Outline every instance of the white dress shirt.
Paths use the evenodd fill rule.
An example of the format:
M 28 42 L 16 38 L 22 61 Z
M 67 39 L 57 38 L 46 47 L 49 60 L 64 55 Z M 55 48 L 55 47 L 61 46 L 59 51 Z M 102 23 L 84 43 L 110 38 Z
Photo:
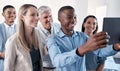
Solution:
M 10 26 L 5 23 L 4 22 L 6 33 L 7 38 L 8 38 L 12 35 L 14 34 L 15 30 L 15 24 L 13 24 Z

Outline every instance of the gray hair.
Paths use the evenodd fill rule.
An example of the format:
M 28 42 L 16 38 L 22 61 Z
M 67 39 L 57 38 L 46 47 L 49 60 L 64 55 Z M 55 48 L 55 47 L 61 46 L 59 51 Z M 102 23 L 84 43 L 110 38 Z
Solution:
M 44 12 L 48 12 L 51 11 L 50 7 L 46 6 L 40 6 L 38 9 L 39 16 L 41 16 Z

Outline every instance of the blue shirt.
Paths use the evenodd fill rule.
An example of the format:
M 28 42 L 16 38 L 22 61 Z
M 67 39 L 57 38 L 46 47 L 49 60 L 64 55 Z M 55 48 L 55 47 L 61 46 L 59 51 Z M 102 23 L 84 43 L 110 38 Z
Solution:
M 76 32 L 74 31 L 72 36 L 69 36 L 65 34 L 60 30 L 58 33 L 53 36 L 54 37 L 49 38 L 48 43 L 47 42 L 49 54 L 51 58 L 53 64 L 56 68 L 57 71 L 86 71 L 85 60 L 85 55 L 82 57 L 77 55 L 76 52 L 77 48 L 82 45 L 85 44 L 85 43 L 87 39 L 86 35 L 84 33 L 80 32 Z M 109 47 L 101 49 L 102 50 L 96 50 L 94 53 L 99 56 L 102 57 L 104 57 L 115 54 L 117 52 L 113 50 L 112 45 L 109 46 Z
M 1 23 L 0 26 L 0 52 L 4 52 L 5 50 L 5 44 L 8 38 L 7 35 L 8 33 L 6 31 L 6 27 L 5 23 Z M 0 58 L 0 71 L 3 71 L 4 67 L 4 59 L 2 58 Z M 14 23 L 12 26 L 13 30 L 10 30 L 14 32 L 8 32 L 14 34 L 16 29 L 16 25 Z
M 98 65 L 104 64 L 104 63 L 106 59 L 106 57 L 100 57 L 95 54 L 93 53 L 95 52 L 88 52 L 86 55 L 86 69 L 89 70 L 95 70 L 100 66 Z M 88 38 L 90 37 L 85 33 Z

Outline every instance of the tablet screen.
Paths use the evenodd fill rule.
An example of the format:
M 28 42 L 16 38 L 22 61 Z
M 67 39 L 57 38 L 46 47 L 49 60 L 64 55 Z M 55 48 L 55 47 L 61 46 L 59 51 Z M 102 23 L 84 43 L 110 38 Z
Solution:
M 105 17 L 103 20 L 103 31 L 108 33 L 109 37 L 110 35 L 110 39 L 108 43 L 109 44 L 113 44 L 119 42 L 120 42 L 120 18 L 109 17 Z

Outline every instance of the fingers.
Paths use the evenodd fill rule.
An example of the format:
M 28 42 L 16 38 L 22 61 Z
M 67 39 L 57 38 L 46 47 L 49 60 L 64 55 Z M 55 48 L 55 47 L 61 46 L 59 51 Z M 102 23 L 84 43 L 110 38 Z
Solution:
M 108 33 L 103 32 L 99 32 L 99 33 L 94 34 L 94 37 L 98 37 L 102 35 L 106 35 Z
M 93 36 L 96 42 L 106 43 L 106 45 L 109 41 L 110 36 L 105 32 L 101 32 L 99 33 L 98 33 Z
M 108 34 L 104 32 L 99 32 L 101 33 L 97 33 L 93 35 L 90 41 L 93 41 L 91 44 L 95 43 L 96 48 L 102 48 L 106 46 L 109 41 L 109 39 L 107 38 L 109 38 Z
M 114 48 L 116 51 L 120 51 L 120 43 L 116 43 L 115 45 L 114 43 Z
M 107 42 L 108 44 L 108 39 L 102 39 L 104 40 L 97 41 L 97 46 L 101 48 L 102 47 L 106 47 Z
M 107 32 L 100 32 L 95 34 L 94 33 L 94 37 L 106 36 L 104 37 L 109 38 L 110 38 L 110 37 Z

